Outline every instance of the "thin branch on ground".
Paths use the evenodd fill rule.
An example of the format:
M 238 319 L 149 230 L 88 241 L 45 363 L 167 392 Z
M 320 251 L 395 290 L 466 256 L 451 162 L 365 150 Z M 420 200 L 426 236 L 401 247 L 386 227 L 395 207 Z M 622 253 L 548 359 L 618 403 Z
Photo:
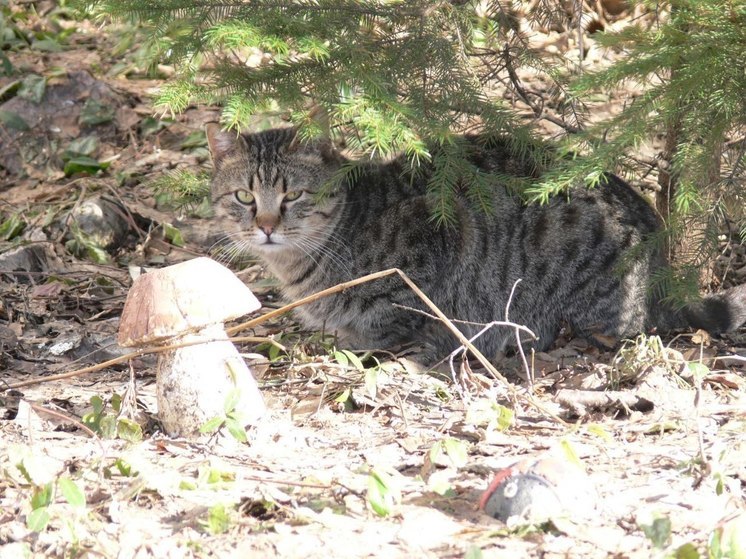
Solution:
M 225 330 L 229 335 L 261 324 L 303 305 L 362 284 L 396 274 L 402 279 L 459 341 L 462 345 L 466 347 L 489 373 L 503 384 L 513 397 L 523 399 L 530 405 L 557 422 L 564 424 L 563 420 L 545 408 L 530 395 L 517 390 L 452 322 L 403 271 L 397 268 L 391 268 L 338 284 L 298 300 L 248 321 Z M 15 383 L 8 388 L 15 388 L 69 378 L 96 371 L 148 354 L 159 353 L 201 343 L 208 343 L 215 340 L 201 340 L 195 342 L 145 348 L 92 366 L 62 374 Z

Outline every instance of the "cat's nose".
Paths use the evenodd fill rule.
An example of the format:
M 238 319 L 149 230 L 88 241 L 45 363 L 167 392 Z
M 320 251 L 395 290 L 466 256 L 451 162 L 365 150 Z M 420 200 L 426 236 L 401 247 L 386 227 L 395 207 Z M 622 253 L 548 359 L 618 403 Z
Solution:
M 273 226 L 271 225 L 258 225 L 259 229 L 264 232 L 268 239 L 270 237 L 274 230 Z

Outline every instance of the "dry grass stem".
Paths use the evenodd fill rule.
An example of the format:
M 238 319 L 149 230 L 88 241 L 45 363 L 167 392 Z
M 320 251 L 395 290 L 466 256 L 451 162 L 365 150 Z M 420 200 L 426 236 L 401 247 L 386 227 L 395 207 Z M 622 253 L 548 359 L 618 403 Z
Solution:
M 290 311 L 298 307 L 328 296 L 362 284 L 396 274 L 402 279 L 433 313 L 496 380 L 501 382 L 512 396 L 522 399 L 547 416 L 560 423 L 565 424 L 563 420 L 537 402 L 531 395 L 516 389 L 453 323 L 401 269 L 392 268 L 341 283 L 298 300 L 248 321 L 226 329 L 228 335 L 256 326 Z M 20 382 L 6 387 L 12 389 L 69 378 L 96 371 L 148 354 L 155 354 L 201 343 L 210 343 L 214 339 L 193 342 L 146 348 L 94 365 L 65 373 Z M 511 324 L 516 330 L 526 328 L 519 325 Z M 265 338 L 261 340 L 272 343 L 271 338 Z M 230 338 L 234 340 L 240 340 L 245 338 Z

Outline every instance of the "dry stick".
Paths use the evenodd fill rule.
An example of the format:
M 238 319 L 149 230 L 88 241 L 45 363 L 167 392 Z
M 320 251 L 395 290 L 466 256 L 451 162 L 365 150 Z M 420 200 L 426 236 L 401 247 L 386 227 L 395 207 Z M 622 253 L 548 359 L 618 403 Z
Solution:
M 530 370 L 520 338 L 520 332 L 518 328 L 515 328 L 516 343 L 526 372 L 526 378 L 530 389 L 533 389 L 533 379 L 534 381 L 533 369 Z M 519 277 L 513 284 L 510 295 L 506 304 L 505 315 L 505 322 L 509 321 L 509 310 L 517 285 L 523 280 Z M 532 331 L 531 334 L 536 341 L 537 337 Z
M 225 341 L 225 338 L 211 338 L 211 339 L 186 342 L 164 346 L 144 348 L 97 364 L 67 372 L 38 378 L 7 385 L 6 390 L 19 388 L 53 381 L 66 379 L 101 370 L 117 364 L 123 363 L 135 358 L 151 354 L 156 354 L 185 347 L 219 341 Z M 239 342 L 265 342 L 277 345 L 284 351 L 285 347 L 270 338 L 248 336 L 230 338 L 230 341 Z
M 278 316 L 280 316 L 298 307 L 327 296 L 370 281 L 385 277 L 397 272 L 402 273 L 397 269 L 390 269 L 374 273 L 339 284 L 302 298 L 258 317 L 232 327 L 226 329 L 227 334 L 232 334 L 239 331 L 254 327 Z
M 84 431 L 94 439 L 101 443 L 99 436 L 94 431 L 78 420 L 64 413 L 41 406 L 27 401 L 30 407 L 38 414 L 50 415 L 58 419 L 72 423 L 77 427 Z
M 477 359 L 480 363 L 496 379 L 503 383 L 512 395 L 523 397 L 529 404 L 558 422 L 565 424 L 563 420 L 537 402 L 529 394 L 521 394 L 494 366 L 453 323 L 419 288 L 403 271 L 397 268 L 391 268 L 339 284 L 303 298 L 256 318 L 230 328 L 226 330 L 229 334 L 255 326 L 298 307 L 335 293 L 337 293 L 364 283 L 392 275 L 397 273 L 401 278 L 454 335 Z
M 494 321 L 487 324 L 475 335 L 468 340 L 473 343 L 480 337 L 490 329 L 495 326 L 509 326 L 515 329 L 516 340 L 526 371 L 526 377 L 530 388 L 532 384 L 532 376 L 525 357 L 520 338 L 520 330 L 526 331 L 535 341 L 537 337 L 531 330 L 524 326 L 509 321 L 509 309 L 514 296 L 516 287 L 523 279 L 519 278 L 514 282 L 506 304 L 505 315 L 505 321 Z M 456 355 L 463 353 L 467 350 L 463 346 L 449 354 L 449 364 L 454 382 L 458 387 L 458 384 L 453 362 Z
M 329 295 L 343 291 L 349 288 L 398 273 L 401 278 L 445 325 L 467 349 L 469 349 L 485 368 L 497 379 L 504 383 L 509 384 L 508 382 L 486 358 L 453 323 L 419 288 L 404 272 L 397 268 L 391 268 L 339 284 L 303 298 L 254 319 L 232 327 L 225 330 L 229 334 L 253 327 L 275 317 L 283 314 L 295 308 L 312 302 Z
M 397 268 L 391 268 L 338 284 L 293 302 L 256 318 L 226 329 L 226 333 L 230 334 L 256 326 L 296 308 L 332 294 L 375 280 L 398 273 L 401 278 L 459 340 L 495 378 L 503 383 L 512 395 L 521 396 L 531 405 L 556 421 L 565 424 L 563 420 L 537 402 L 528 394 L 522 394 L 512 385 L 453 323 L 419 288 L 404 272 Z M 112 365 L 121 363 L 133 358 L 148 354 L 160 353 L 187 346 L 209 342 L 200 340 L 196 342 L 177 344 L 166 346 L 142 349 L 107 361 L 99 364 L 73 371 L 39 379 L 35 379 L 14 384 L 8 387 L 12 389 L 44 382 L 69 378 L 83 374 L 100 370 Z

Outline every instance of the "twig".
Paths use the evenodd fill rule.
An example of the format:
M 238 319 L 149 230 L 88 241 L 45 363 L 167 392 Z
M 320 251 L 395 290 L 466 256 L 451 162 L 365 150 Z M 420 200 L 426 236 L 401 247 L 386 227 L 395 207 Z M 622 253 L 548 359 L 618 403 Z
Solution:
M 333 484 L 328 485 L 326 484 L 315 484 L 303 482 L 296 482 L 285 480 L 280 480 L 250 475 L 241 475 L 242 479 L 250 480 L 253 481 L 270 483 L 289 486 L 309 488 L 324 489 L 332 489 Z
M 516 343 L 526 372 L 527 383 L 530 389 L 533 387 L 533 374 L 532 369 L 530 369 L 521 343 L 519 329 L 515 328 Z M 517 285 L 523 280 L 519 277 L 513 284 L 510 295 L 506 304 L 505 315 L 505 322 L 509 321 L 509 310 Z M 536 341 L 537 336 L 531 331 L 532 338 Z
M 72 208 L 68 213 L 64 220 L 62 229 L 61 231 L 55 240 L 58 243 L 63 240 L 69 229 L 70 222 L 75 211 L 81 204 L 87 191 L 87 186 L 84 181 L 81 185 L 81 191 Z M 82 179 L 75 179 L 64 186 L 68 187 Z
M 43 414 L 52 416 L 58 419 L 72 423 L 85 432 L 100 443 L 101 442 L 99 436 L 92 430 L 84 424 L 76 419 L 61 412 L 44 407 L 27 401 L 30 407 L 38 414 Z
M 527 374 L 527 379 L 530 383 L 530 371 L 522 348 L 519 331 L 524 330 L 536 340 L 537 336 L 531 330 L 526 327 L 509 321 L 509 309 L 517 286 L 521 279 L 519 278 L 513 285 L 508 299 L 506 304 L 505 315 L 505 321 L 494 321 L 484 325 L 484 328 L 471 338 L 470 341 L 473 342 L 494 326 L 501 325 L 509 326 L 515 328 L 516 339 L 523 361 Z M 454 382 L 458 387 L 457 377 L 453 362 L 456 355 L 465 351 L 465 346 L 460 347 L 449 355 L 449 364 Z
M 145 355 L 156 354 L 180 348 L 226 340 L 226 338 L 215 338 L 211 339 L 173 344 L 165 346 L 143 348 L 97 364 L 67 372 L 14 383 L 6 386 L 6 389 L 15 389 L 27 386 L 71 378 L 89 373 L 98 371 Z M 242 337 L 228 338 L 231 341 L 265 342 L 278 345 L 282 350 L 286 349 L 270 338 L 265 338 L 249 336 Z
M 628 411 L 631 410 L 641 410 L 652 409 L 653 403 L 644 397 L 636 394 L 622 391 L 602 391 L 586 390 L 562 389 L 557 392 L 554 399 L 557 403 L 563 407 L 570 409 L 581 415 L 588 409 L 598 410 L 623 408 Z
M 545 112 L 542 107 L 533 102 L 523 87 L 512 63 L 509 44 L 506 44 L 503 50 L 503 57 L 505 69 L 507 70 L 510 81 L 515 91 L 521 99 L 534 113 L 537 118 L 546 120 L 562 128 L 572 134 L 576 134 L 580 132 L 580 128 L 574 126 L 568 123 L 563 120 Z
M 563 420 L 534 400 L 529 394 L 521 393 L 513 386 L 454 324 L 420 289 L 404 272 L 397 268 L 391 268 L 338 284 L 298 300 L 248 321 L 226 329 L 228 335 L 259 325 L 298 307 L 328 296 L 371 281 L 397 274 L 451 332 L 475 357 L 486 370 L 496 379 L 503 383 L 513 396 L 522 398 L 533 407 L 561 424 L 566 424 Z M 93 366 L 53 376 L 16 383 L 8 388 L 16 388 L 56 380 L 64 379 L 95 371 L 148 354 L 160 353 L 187 346 L 219 340 L 201 340 L 196 342 L 183 343 L 165 346 L 147 348 L 124 355 Z

